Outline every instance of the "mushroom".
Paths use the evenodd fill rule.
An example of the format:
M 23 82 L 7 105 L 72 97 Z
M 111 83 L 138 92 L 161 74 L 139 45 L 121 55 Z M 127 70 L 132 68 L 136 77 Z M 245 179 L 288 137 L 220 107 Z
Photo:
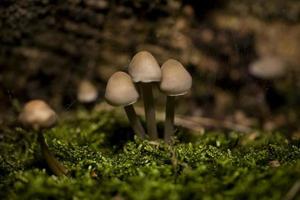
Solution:
M 285 78 L 289 70 L 288 67 L 289 67 L 287 62 L 281 58 L 274 55 L 267 55 L 269 56 L 264 56 L 256 60 L 249 65 L 249 73 L 255 78 L 255 82 L 262 88 L 259 89 L 263 90 L 264 98 L 265 103 L 267 103 L 267 109 L 266 114 L 268 113 L 270 114 L 270 110 L 276 109 L 282 105 L 285 101 L 284 95 L 277 89 L 275 83 Z
M 114 106 L 123 106 L 128 118 L 131 125 L 133 129 L 136 134 L 143 138 L 145 137 L 145 133 L 144 129 L 141 124 L 140 120 L 138 118 L 134 109 L 133 104 L 138 100 L 139 96 L 139 95 L 130 76 L 127 73 L 123 72 L 117 72 L 112 75 L 108 81 L 106 88 L 105 94 L 105 98 L 108 103 Z
M 146 51 L 140 51 L 133 57 L 129 65 L 128 71 L 132 78 L 135 83 L 139 83 L 143 98 L 144 101 L 145 115 L 147 126 L 147 131 L 149 135 L 150 139 L 157 139 L 158 137 L 156 124 L 155 113 L 155 109 L 152 88 L 152 83 L 161 81 L 161 71 L 159 65 L 156 60 L 152 55 L 152 54 Z
M 87 80 L 84 80 L 80 82 L 77 93 L 77 97 L 78 101 L 82 103 L 87 104 L 95 102 L 98 96 L 98 92 L 96 87 L 91 82 Z
M 287 70 L 287 66 L 285 62 L 281 59 L 277 57 L 273 56 L 267 56 L 259 59 L 250 64 L 249 69 L 249 73 L 255 77 L 265 80 L 273 80 L 281 77 L 284 76 Z
M 92 109 L 98 97 L 98 93 L 97 89 L 93 83 L 88 80 L 82 80 L 79 84 L 77 92 L 77 97 L 78 101 L 84 105 L 88 110 Z
M 184 95 L 188 92 L 192 85 L 192 78 L 188 71 L 184 68 L 182 64 L 176 60 L 172 59 L 169 59 L 163 64 L 161 69 L 162 75 L 162 79 L 160 85 L 160 90 L 166 94 L 167 95 L 166 108 L 166 115 L 164 131 L 164 139 L 166 142 L 170 142 L 171 136 L 173 136 L 174 130 L 174 115 L 175 97 L 178 96 Z
M 50 151 L 44 137 L 42 130 L 52 127 L 56 122 L 57 120 L 57 116 L 55 112 L 50 108 L 48 104 L 41 100 L 32 100 L 25 104 L 25 105 L 22 111 L 19 116 L 19 120 L 22 124 L 25 127 L 33 129 L 34 131 L 38 133 L 38 141 L 40 144 L 42 152 L 42 154 L 48 165 L 54 174 L 58 176 L 65 175 L 69 172 L 68 171 L 53 155 Z

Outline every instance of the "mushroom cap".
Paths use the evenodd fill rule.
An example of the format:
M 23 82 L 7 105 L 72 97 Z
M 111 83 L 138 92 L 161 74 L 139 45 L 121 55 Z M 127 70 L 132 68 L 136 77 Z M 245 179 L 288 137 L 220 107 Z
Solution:
M 112 75 L 108 81 L 106 88 L 105 94 L 105 98 L 108 103 L 114 106 L 126 106 L 130 105 L 134 103 L 138 100 L 139 96 L 139 95 L 130 76 L 127 73 L 123 72 L 117 72 Z
M 87 80 L 83 80 L 79 85 L 77 93 L 77 98 L 79 102 L 86 103 L 90 103 L 96 101 L 96 100 L 98 96 L 98 92 L 96 88 L 91 82 Z
M 257 60 L 250 64 L 249 69 L 249 73 L 254 76 L 262 79 L 269 80 L 279 78 L 283 76 L 286 72 L 286 67 L 287 67 L 285 62 L 279 58 L 272 56 L 267 56 Z
M 184 68 L 182 64 L 176 60 L 172 59 L 169 59 L 163 64 L 161 69 L 162 73 L 162 79 L 160 84 L 160 88 L 166 95 L 171 96 L 178 96 L 186 94 L 188 92 L 192 85 L 192 78 L 188 71 Z
M 158 63 L 151 53 L 147 51 L 140 51 L 133 57 L 129 65 L 128 70 L 128 71 L 132 78 L 134 82 L 142 82 L 146 83 L 151 82 L 159 82 L 161 79 L 161 71 Z
M 41 100 L 32 100 L 25 104 L 25 105 L 22 111 L 19 116 L 19 121 L 26 127 L 30 127 L 35 129 L 44 128 L 48 128 L 52 126 L 56 123 L 57 119 L 56 113 L 50 108 L 48 104 Z

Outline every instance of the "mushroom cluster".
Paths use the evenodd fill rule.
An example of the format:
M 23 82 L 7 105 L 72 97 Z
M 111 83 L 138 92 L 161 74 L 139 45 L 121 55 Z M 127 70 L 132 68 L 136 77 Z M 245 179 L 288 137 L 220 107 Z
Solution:
M 172 59 L 167 60 L 162 66 L 161 68 L 152 54 L 147 51 L 141 51 L 134 55 L 134 56 L 130 62 L 128 68 L 128 74 L 124 72 L 115 72 L 109 79 L 106 87 L 105 98 L 107 102 L 113 106 L 120 106 L 124 107 L 126 113 L 130 123 L 135 133 L 142 138 L 144 138 L 146 133 L 134 109 L 133 105 L 139 98 L 138 88 L 142 95 L 144 103 L 146 125 L 148 137 L 152 140 L 158 139 L 155 112 L 155 103 L 153 95 L 153 87 L 155 87 L 156 83 L 160 83 L 160 90 L 167 96 L 166 107 L 166 111 L 164 133 L 164 140 L 169 143 L 174 133 L 174 121 L 175 97 L 186 94 L 190 89 L 192 85 L 192 77 L 179 61 Z
M 164 93 L 167 97 L 166 106 L 166 112 L 164 132 L 164 141 L 170 142 L 174 133 L 174 119 L 175 97 L 186 94 L 190 89 L 192 85 L 192 78 L 188 71 L 184 68 L 182 64 L 176 60 L 172 59 L 167 60 L 161 67 L 151 53 L 144 51 L 140 51 L 132 59 L 129 65 L 128 70 L 129 74 L 119 71 L 114 73 L 109 79 L 106 87 L 105 96 L 106 101 L 111 105 L 123 107 L 133 130 L 140 138 L 146 138 L 146 132 L 151 140 L 158 139 L 155 112 L 155 103 L 153 95 L 153 87 L 159 85 L 160 91 Z M 32 100 L 25 104 L 19 116 L 19 120 L 24 127 L 33 130 L 38 136 L 38 141 L 41 147 L 42 155 L 50 169 L 56 176 L 68 175 L 68 169 L 58 161 L 50 151 L 44 137 L 44 130 L 50 128 L 56 124 L 57 120 L 57 116 L 54 110 L 45 102 L 41 100 Z M 97 99 L 98 95 L 95 85 L 85 80 L 79 85 L 78 99 L 84 104 L 89 104 L 93 102 Z M 141 91 L 144 102 L 145 113 L 147 132 L 145 130 L 134 109 L 133 104 L 137 102 L 140 96 L 137 87 Z

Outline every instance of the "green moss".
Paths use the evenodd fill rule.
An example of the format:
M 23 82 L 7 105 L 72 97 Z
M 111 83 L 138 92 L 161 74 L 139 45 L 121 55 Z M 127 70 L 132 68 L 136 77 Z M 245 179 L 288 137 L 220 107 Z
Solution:
M 62 121 L 58 126 L 47 132 L 46 138 L 51 150 L 60 161 L 70 169 L 70 177 L 59 177 L 52 176 L 40 154 L 35 135 L 20 128 L 2 128 L 3 137 L 0 141 L 0 199 L 7 199 L 140 199 L 259 199 L 283 199 L 300 178 L 300 141 L 288 141 L 285 136 L 278 133 L 257 133 L 257 137 L 253 140 L 248 135 L 236 133 L 207 132 L 203 135 L 192 136 L 186 131 L 178 133 L 180 140 L 170 146 L 161 142 L 142 141 L 134 137 L 125 119 L 113 112 L 102 112 L 88 117 L 76 116 L 72 119 Z

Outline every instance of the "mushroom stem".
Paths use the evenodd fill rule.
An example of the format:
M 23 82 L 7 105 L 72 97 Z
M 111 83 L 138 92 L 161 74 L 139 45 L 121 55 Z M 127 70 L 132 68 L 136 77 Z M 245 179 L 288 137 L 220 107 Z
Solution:
M 125 106 L 124 109 L 126 113 L 130 123 L 135 133 L 141 137 L 142 138 L 146 137 L 145 136 L 145 132 L 143 127 L 134 109 L 133 105 L 127 105 L 129 106 Z
M 167 96 L 166 107 L 166 112 L 164 128 L 164 138 L 165 142 L 170 142 L 171 138 L 174 134 L 174 119 L 175 101 L 175 96 Z
M 45 139 L 42 133 L 39 133 L 38 136 L 38 141 L 40 144 L 42 152 L 42 154 L 47 163 L 49 167 L 55 175 L 59 176 L 66 175 L 67 175 L 68 171 L 53 155 L 50 151 L 47 144 L 46 145 Z
M 156 124 L 155 113 L 155 108 L 152 89 L 152 84 L 150 83 L 141 83 L 141 88 L 144 102 L 145 114 L 146 121 L 147 127 L 147 132 L 149 135 L 150 139 L 157 139 L 158 137 Z

